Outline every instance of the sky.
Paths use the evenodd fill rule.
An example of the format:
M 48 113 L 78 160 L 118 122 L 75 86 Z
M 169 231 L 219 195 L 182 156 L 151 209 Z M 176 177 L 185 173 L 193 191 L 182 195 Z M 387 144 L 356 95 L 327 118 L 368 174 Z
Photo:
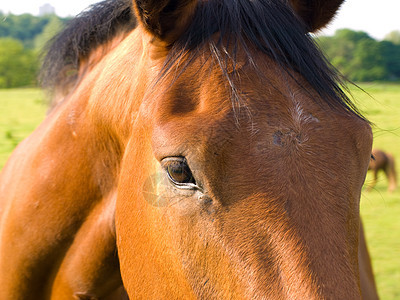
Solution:
M 319 34 L 329 35 L 333 35 L 336 30 L 342 28 L 349 28 L 353 30 L 359 30 L 364 31 L 374 38 L 379 40 L 383 39 L 385 35 L 394 30 L 400 30 L 400 0 L 347 0 L 342 6 L 334 21 Z M 63 17 L 75 15 L 92 4 L 99 0 L 6 0 L 1 0 L 0 9 L 4 14 L 10 12 L 14 14 L 30 13 L 36 15 L 39 13 L 39 7 L 46 3 L 48 3 L 55 7 L 56 14 Z

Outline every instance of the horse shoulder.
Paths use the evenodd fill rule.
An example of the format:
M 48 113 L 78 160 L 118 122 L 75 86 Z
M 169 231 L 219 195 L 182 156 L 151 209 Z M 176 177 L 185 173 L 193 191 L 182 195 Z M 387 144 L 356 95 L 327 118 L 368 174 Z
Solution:
M 120 275 L 118 258 L 116 246 L 114 220 L 114 216 L 116 196 L 116 192 L 112 191 L 109 195 L 103 198 L 89 214 L 84 222 L 77 232 L 71 245 L 68 249 L 57 272 L 52 289 L 52 298 L 57 299 L 65 295 L 68 300 L 72 294 L 79 299 L 104 299 L 116 292 L 122 287 L 122 281 Z
M 91 125 L 86 110 L 86 99 L 81 94 L 61 103 L 53 110 L 42 124 L 24 141 L 18 147 L 9 160 L 1 176 L 0 188 L 2 192 L 0 196 L 1 211 L 0 236 L 0 299 L 30 298 L 37 299 L 47 294 L 45 281 L 50 286 L 52 278 L 65 254 L 74 242 L 75 235 L 84 224 L 93 207 L 106 199 L 114 184 L 117 152 L 115 142 L 109 142 L 103 134 L 94 138 L 93 131 L 98 130 Z M 104 243 L 110 245 L 109 236 Z

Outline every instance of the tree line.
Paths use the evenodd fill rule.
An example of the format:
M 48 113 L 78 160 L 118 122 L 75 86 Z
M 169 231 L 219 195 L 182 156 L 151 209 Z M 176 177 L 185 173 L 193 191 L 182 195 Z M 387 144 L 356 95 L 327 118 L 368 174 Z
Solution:
M 360 82 L 371 81 L 396 81 L 400 80 L 400 31 L 394 31 L 388 34 L 383 41 L 377 41 L 364 32 L 360 31 L 354 31 L 347 29 L 337 30 L 334 36 L 325 36 L 317 38 L 317 42 L 322 50 L 325 54 L 330 62 L 349 80 Z
M 47 41 L 52 37 L 68 22 L 68 18 L 61 18 L 55 15 L 47 15 L 39 17 L 28 14 L 18 15 L 0 13 L 0 88 L 8 88 L 24 86 L 37 86 L 37 75 L 39 70 L 41 53 Z M 317 43 L 328 59 L 347 79 L 358 82 L 365 81 L 400 81 L 400 31 L 394 31 L 387 35 L 383 41 L 377 41 L 364 32 L 344 29 L 336 32 L 334 36 L 315 37 Z
M 41 54 L 45 44 L 52 37 L 61 29 L 68 20 L 67 18 L 61 18 L 55 15 L 47 15 L 39 17 L 28 14 L 18 15 L 0 13 L 0 88 L 8 88 L 26 86 L 37 86 L 37 76 L 39 71 Z

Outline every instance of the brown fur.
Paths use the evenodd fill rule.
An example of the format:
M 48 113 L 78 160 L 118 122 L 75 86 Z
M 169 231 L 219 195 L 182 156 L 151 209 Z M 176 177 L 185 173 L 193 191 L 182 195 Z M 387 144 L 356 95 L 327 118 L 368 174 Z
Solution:
M 135 7 L 142 24 L 112 45 L 100 60 L 97 51 L 86 61 L 93 62 L 68 93 L 64 93 L 46 119 L 14 152 L 0 176 L 0 299 L 122 299 L 127 297 L 124 288 L 131 299 L 361 299 L 358 257 L 359 225 L 359 199 L 371 152 L 372 134 L 368 123 L 355 114 L 322 101 L 321 96 L 296 72 L 284 73 L 281 66 L 254 46 L 238 49 L 232 85 L 227 86 L 227 74 L 209 58 L 212 50 L 204 44 L 189 65 L 177 60 L 170 69 L 181 75 L 159 77 L 173 36 L 162 32 L 180 32 L 192 13 L 194 2 L 184 1 L 182 6 L 164 2 L 164 12 L 152 15 L 152 6 Z M 199 187 L 195 190 L 180 189 L 170 184 L 160 163 L 165 157 L 185 156 Z M 232 104 L 231 86 L 237 87 L 241 97 L 241 107 Z M 248 52 L 254 57 L 258 72 L 248 60 Z M 361 266 L 370 264 L 366 255 L 360 257 Z M 156 174 L 156 185 L 146 184 Z M 150 21 L 143 15 L 143 11 L 150 12 Z
M 359 247 L 358 257 L 360 262 L 360 273 L 361 289 L 363 300 L 375 300 L 379 299 L 376 286 L 375 280 L 373 274 L 372 265 L 368 262 L 370 262 L 370 258 L 367 247 L 364 230 L 362 222 L 360 222 L 360 226 Z
M 378 173 L 382 170 L 385 174 L 388 180 L 389 185 L 387 190 L 392 193 L 397 187 L 397 176 L 395 166 L 395 161 L 394 156 L 390 154 L 378 149 L 372 149 L 372 157 L 369 164 L 368 170 L 371 170 L 373 174 L 373 178 L 367 188 L 368 191 L 372 190 L 375 186 L 377 182 L 378 177 Z

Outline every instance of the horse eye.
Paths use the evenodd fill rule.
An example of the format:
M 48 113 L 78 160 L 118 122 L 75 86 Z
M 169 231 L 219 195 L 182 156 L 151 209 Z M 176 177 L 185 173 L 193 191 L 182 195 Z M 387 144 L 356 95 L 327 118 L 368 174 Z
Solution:
M 196 183 L 192 173 L 189 167 L 185 158 L 183 157 L 170 157 L 162 160 L 162 164 L 168 175 L 169 180 L 175 185 L 180 188 L 188 188 L 192 189 L 196 187 Z

